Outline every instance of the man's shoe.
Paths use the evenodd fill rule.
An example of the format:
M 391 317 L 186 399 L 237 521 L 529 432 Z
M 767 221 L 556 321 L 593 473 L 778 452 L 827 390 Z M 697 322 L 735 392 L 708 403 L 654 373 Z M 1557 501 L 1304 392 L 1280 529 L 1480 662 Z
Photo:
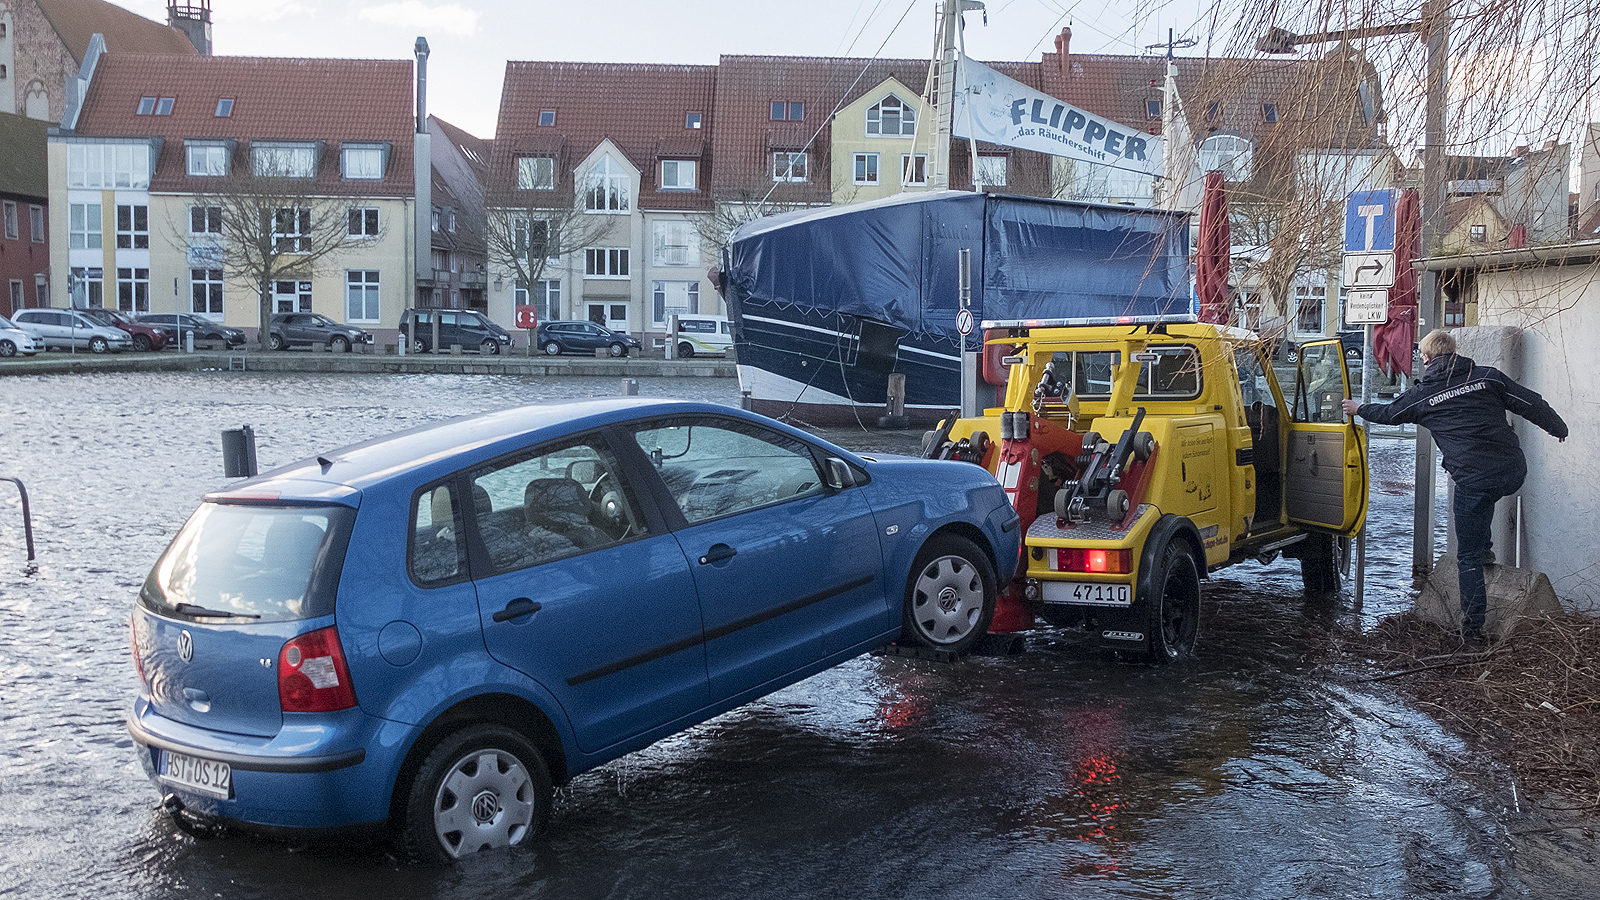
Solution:
M 1463 629 L 1461 637 L 1463 645 L 1469 648 L 1476 649 L 1482 649 L 1486 647 L 1488 643 L 1487 639 L 1481 630 L 1482 629 L 1469 627 Z

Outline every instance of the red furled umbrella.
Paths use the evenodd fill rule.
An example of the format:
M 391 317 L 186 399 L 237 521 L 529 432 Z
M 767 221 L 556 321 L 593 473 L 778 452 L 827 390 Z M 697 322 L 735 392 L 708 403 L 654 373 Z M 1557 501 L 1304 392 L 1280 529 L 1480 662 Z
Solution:
M 1397 371 L 1412 375 L 1414 342 L 1417 338 L 1418 302 L 1417 276 L 1411 262 L 1420 256 L 1421 231 L 1419 194 L 1416 190 L 1405 190 L 1396 205 L 1395 263 L 1396 269 L 1395 282 L 1388 292 L 1388 321 L 1374 328 L 1374 350 L 1376 363 L 1391 376 Z
M 1230 310 L 1228 284 L 1231 239 L 1223 176 L 1219 170 L 1206 173 L 1201 207 L 1196 262 L 1196 293 L 1199 303 L 1199 318 L 1201 322 L 1223 325 L 1228 324 Z

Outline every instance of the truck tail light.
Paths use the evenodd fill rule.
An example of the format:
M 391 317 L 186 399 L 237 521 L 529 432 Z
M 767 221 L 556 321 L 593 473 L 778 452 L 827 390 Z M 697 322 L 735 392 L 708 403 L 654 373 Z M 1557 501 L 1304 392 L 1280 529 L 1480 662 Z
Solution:
M 354 707 L 357 702 L 342 649 L 334 625 L 295 637 L 282 646 L 278 660 L 278 685 L 281 709 L 285 712 L 330 712 Z
M 1057 553 L 1057 571 L 1105 574 L 1129 574 L 1132 568 L 1132 551 L 1127 549 L 1058 548 Z

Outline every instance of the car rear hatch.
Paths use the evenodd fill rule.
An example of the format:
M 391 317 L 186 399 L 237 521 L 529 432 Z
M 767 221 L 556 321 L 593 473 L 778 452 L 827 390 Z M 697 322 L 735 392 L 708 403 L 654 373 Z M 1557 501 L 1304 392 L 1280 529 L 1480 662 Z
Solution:
M 137 652 L 155 711 L 166 718 L 203 728 L 242 735 L 272 736 L 283 726 L 278 687 L 279 652 L 287 639 L 329 623 L 355 510 L 342 502 L 246 501 L 210 498 L 195 512 L 153 568 L 140 593 L 132 624 Z

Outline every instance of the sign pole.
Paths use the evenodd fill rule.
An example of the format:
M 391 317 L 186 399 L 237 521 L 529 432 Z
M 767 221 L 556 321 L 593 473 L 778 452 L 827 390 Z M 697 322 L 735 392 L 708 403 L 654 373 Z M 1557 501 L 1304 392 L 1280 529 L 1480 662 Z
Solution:
M 963 331 L 959 339 L 961 347 L 961 413 L 963 417 L 969 418 L 979 416 L 977 390 L 979 353 L 967 351 L 968 332 Z M 959 294 L 960 308 L 958 314 L 958 323 L 966 324 L 967 328 L 971 329 L 971 274 L 970 249 L 960 249 L 958 259 Z

